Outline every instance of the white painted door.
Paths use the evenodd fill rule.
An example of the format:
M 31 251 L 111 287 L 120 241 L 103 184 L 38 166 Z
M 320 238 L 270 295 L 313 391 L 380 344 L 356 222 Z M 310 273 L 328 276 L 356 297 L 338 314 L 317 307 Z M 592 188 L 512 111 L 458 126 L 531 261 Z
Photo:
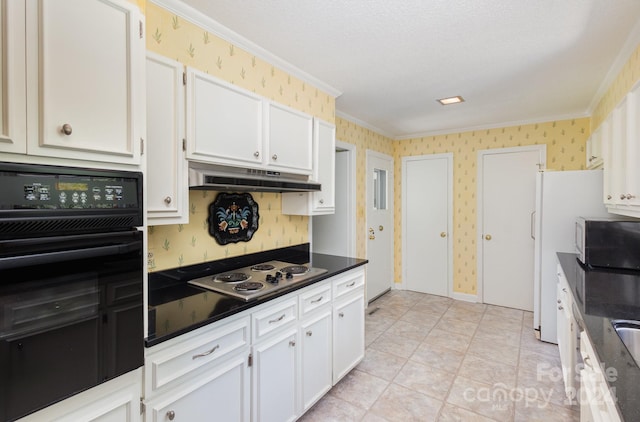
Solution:
M 536 176 L 540 164 L 544 165 L 545 145 L 480 151 L 479 156 L 479 225 L 479 271 L 482 302 L 496 305 L 531 311 L 533 310 L 534 294 L 533 288 L 534 262 L 533 215 L 535 207 Z
M 403 285 L 405 289 L 415 291 L 444 296 L 449 296 L 451 289 L 451 269 L 452 245 L 450 239 L 452 227 L 452 195 L 453 153 L 447 153 L 403 158 L 403 177 L 402 181 L 403 195 L 403 229 Z
M 392 268 L 393 256 L 393 244 L 394 240 L 393 231 L 393 159 L 386 155 L 367 150 L 367 258 L 369 262 L 367 269 L 367 301 L 371 301 L 391 288 L 393 281 Z

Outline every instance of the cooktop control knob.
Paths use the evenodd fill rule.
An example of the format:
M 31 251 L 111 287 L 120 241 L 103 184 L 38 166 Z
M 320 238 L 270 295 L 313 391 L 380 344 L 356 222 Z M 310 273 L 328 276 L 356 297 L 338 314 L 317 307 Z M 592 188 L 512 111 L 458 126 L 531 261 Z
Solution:
M 276 280 L 277 279 L 281 279 L 282 277 L 282 273 L 279 271 L 275 273 Z
M 293 278 L 293 274 L 291 272 L 287 272 L 286 275 L 286 279 L 290 279 Z
M 267 274 L 266 277 L 266 282 L 274 284 L 277 284 L 279 280 L 279 279 L 275 277 L 270 274 Z

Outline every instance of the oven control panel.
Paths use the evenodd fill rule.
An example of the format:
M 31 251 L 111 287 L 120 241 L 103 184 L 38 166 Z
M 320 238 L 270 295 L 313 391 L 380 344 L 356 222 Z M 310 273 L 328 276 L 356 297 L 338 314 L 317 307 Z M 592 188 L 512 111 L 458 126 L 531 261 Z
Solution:
M 24 172 L 19 171 L 11 172 L 0 170 L 0 210 L 19 210 L 34 209 L 41 210 L 86 209 L 132 209 L 141 207 L 139 196 L 141 180 L 135 173 L 130 177 L 120 172 L 99 171 L 100 174 L 63 174 L 58 173 Z

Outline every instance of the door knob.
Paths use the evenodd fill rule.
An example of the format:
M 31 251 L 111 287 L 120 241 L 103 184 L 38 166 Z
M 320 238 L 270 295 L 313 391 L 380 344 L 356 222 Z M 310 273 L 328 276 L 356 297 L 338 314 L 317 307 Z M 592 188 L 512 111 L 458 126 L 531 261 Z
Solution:
M 489 241 L 493 238 L 492 237 L 490 234 L 487 234 L 485 237 L 486 240 Z
M 440 235 L 440 237 L 445 238 L 447 236 L 446 232 L 441 232 Z
M 374 240 L 375 238 L 375 230 L 373 228 L 369 228 L 369 238 L 370 240 Z

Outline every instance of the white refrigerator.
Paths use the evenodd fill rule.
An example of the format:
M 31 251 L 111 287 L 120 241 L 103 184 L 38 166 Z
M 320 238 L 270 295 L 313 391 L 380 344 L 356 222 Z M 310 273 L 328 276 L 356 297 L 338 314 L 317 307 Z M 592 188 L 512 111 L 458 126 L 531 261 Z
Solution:
M 537 176 L 534 236 L 535 259 L 534 270 L 534 329 L 540 329 L 540 340 L 557 344 L 556 314 L 557 252 L 575 252 L 575 218 L 579 216 L 590 217 L 610 216 L 603 203 L 603 170 L 581 170 L 579 171 L 540 171 Z

